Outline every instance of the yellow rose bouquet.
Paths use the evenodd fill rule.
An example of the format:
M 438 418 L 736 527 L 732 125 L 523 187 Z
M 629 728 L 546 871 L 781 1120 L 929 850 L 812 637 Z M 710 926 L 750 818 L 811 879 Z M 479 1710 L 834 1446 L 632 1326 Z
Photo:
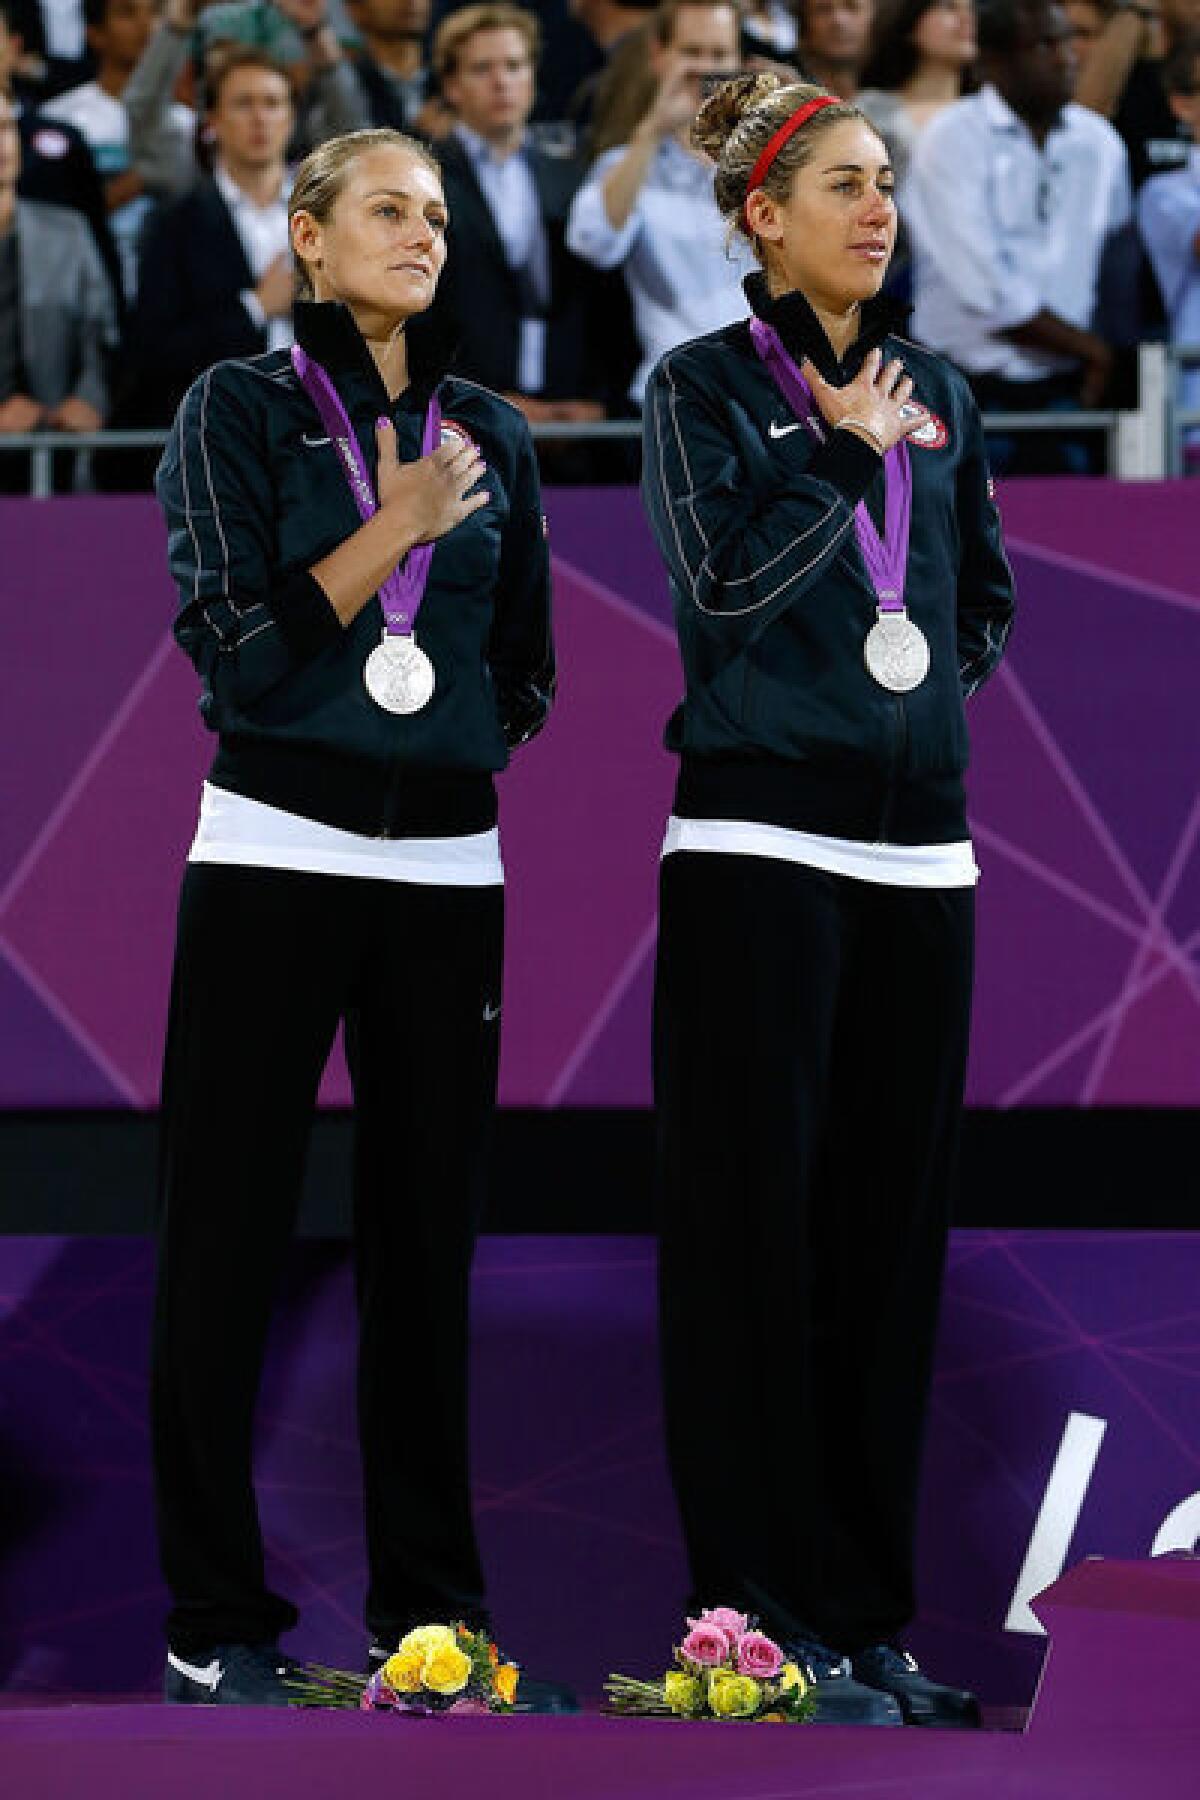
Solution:
M 688 1632 L 673 1652 L 674 1664 L 658 1681 L 643 1681 L 619 1674 L 611 1675 L 605 1685 L 609 1712 L 622 1715 L 792 1723 L 806 1722 L 815 1710 L 806 1676 L 797 1664 L 787 1661 L 781 1648 L 744 1614 L 719 1606 L 687 1620 Z
M 309 1664 L 293 1684 L 293 1705 L 423 1714 L 502 1714 L 518 1710 L 519 1669 L 503 1660 L 493 1640 L 459 1622 L 455 1625 L 431 1624 L 415 1628 L 402 1639 L 396 1651 L 369 1677 Z

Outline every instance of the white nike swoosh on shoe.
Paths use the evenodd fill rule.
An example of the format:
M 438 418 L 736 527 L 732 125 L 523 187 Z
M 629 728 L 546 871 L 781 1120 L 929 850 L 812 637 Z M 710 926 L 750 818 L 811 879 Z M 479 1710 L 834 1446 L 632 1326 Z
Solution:
M 500 1017 L 501 1007 L 499 1004 L 493 1005 L 490 1003 L 485 1003 L 483 1011 L 483 1018 L 485 1022 L 492 1022 Z
M 172 1652 L 168 1652 L 167 1660 L 170 1667 L 180 1674 L 215 1692 L 224 1672 L 219 1659 L 213 1660 L 203 1668 L 189 1663 L 180 1658 Z
M 307 447 L 321 447 L 331 444 L 331 439 L 329 436 L 311 437 L 307 434 L 302 434 L 302 443 Z
M 800 422 L 784 426 L 778 425 L 774 420 L 769 423 L 769 436 L 773 439 L 782 438 L 797 430 L 802 428 Z

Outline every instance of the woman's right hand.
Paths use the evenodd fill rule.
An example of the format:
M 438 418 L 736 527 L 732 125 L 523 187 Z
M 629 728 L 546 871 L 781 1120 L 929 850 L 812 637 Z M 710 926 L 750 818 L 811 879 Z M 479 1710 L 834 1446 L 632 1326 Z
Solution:
M 399 459 L 395 431 L 390 421 L 380 420 L 377 425 L 379 510 L 394 519 L 411 542 L 428 542 L 439 538 L 489 502 L 490 494 L 486 490 L 470 493 L 487 471 L 477 446 L 456 434 L 426 456 L 405 463 Z
M 801 366 L 822 418 L 832 428 L 858 429 L 866 441 L 874 439 L 884 454 L 929 419 L 927 409 L 912 400 L 914 383 L 898 358 L 884 365 L 881 350 L 870 350 L 855 378 L 844 386 L 834 387 L 825 381 L 809 360 Z

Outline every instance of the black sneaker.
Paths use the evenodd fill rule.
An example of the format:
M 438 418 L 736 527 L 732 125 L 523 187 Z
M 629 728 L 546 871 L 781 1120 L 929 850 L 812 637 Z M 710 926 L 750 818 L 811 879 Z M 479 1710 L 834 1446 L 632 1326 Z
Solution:
M 272 1645 L 227 1644 L 210 1647 L 203 1662 L 185 1658 L 169 1650 L 164 1679 L 164 1700 L 169 1704 L 268 1706 L 287 1706 L 293 1702 L 287 1682 L 302 1672 L 299 1664 Z
M 581 1710 L 574 1689 L 564 1684 L 535 1679 L 527 1675 L 522 1668 L 519 1681 L 516 1710 L 529 1713 L 548 1714 L 576 1714 Z M 367 1674 L 374 1674 L 388 1659 L 393 1651 L 374 1641 L 368 1651 Z
M 919 1726 L 949 1728 L 978 1728 L 982 1724 L 977 1698 L 969 1692 L 937 1683 L 922 1673 L 912 1655 L 887 1644 L 879 1644 L 860 1651 L 853 1657 L 851 1665 L 856 1681 L 883 1694 L 892 1696 L 899 1705 L 906 1723 Z
M 816 1705 L 811 1722 L 822 1724 L 893 1727 L 903 1725 L 904 1719 L 900 1704 L 890 1694 L 856 1679 L 848 1657 L 843 1657 L 818 1640 L 806 1639 L 781 1644 L 785 1657 L 801 1666 L 810 1683 L 810 1694 Z

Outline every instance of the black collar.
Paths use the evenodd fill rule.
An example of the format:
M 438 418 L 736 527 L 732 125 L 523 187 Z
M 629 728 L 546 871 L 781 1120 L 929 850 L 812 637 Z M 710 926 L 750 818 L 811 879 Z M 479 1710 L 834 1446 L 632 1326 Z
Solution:
M 337 387 L 344 382 L 356 387 L 365 386 L 375 403 L 390 406 L 387 393 L 371 354 L 347 307 L 341 302 L 297 301 L 292 315 L 296 342 L 325 369 Z M 396 407 L 423 409 L 448 369 L 454 348 L 443 321 L 436 308 L 407 320 L 405 331 L 408 357 L 409 385 L 395 402 Z
M 756 271 L 745 278 L 744 289 L 753 313 L 778 331 L 787 349 L 799 363 L 807 356 L 825 379 L 839 386 L 853 376 L 866 354 L 906 322 L 910 309 L 885 294 L 876 295 L 861 306 L 859 334 L 840 363 L 830 341 L 805 295 L 798 288 L 774 297 L 769 292 L 764 274 Z

